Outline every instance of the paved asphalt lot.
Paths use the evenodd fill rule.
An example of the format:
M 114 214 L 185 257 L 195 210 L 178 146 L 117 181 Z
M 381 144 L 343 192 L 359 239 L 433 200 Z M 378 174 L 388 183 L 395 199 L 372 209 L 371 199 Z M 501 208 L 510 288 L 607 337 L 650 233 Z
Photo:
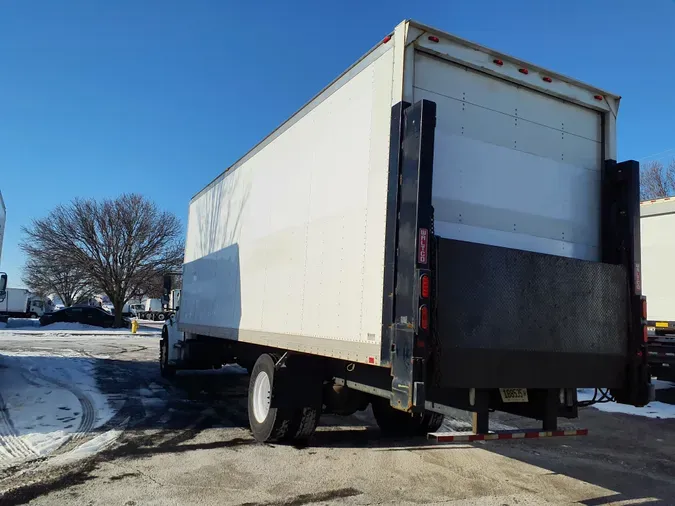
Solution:
M 367 412 L 347 418 L 324 417 L 319 431 L 309 447 L 255 444 L 247 428 L 246 396 L 249 377 L 240 373 L 182 375 L 170 383 L 159 378 L 157 362 L 158 337 L 99 336 L 3 336 L 0 331 L 0 352 L 25 353 L 37 350 L 44 355 L 81 356 L 91 360 L 98 387 L 120 406 L 114 417 L 79 442 L 116 430 L 116 439 L 95 454 L 75 461 L 59 461 L 74 445 L 66 445 L 47 457 L 0 469 L 0 505 L 34 504 L 39 505 L 229 505 L 292 506 L 326 504 L 479 504 L 484 505 L 573 504 L 675 504 L 675 419 L 661 420 L 585 409 L 577 426 L 590 429 L 589 437 L 444 445 L 430 445 L 424 440 L 383 439 Z M 663 400 L 675 402 L 675 391 L 659 390 Z

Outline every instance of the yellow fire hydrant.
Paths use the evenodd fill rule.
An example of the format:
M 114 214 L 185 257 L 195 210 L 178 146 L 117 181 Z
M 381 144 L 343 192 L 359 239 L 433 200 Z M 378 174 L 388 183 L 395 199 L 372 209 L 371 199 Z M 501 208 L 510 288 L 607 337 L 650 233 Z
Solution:
M 135 318 L 131 323 L 131 331 L 133 334 L 137 333 L 138 327 L 138 322 Z

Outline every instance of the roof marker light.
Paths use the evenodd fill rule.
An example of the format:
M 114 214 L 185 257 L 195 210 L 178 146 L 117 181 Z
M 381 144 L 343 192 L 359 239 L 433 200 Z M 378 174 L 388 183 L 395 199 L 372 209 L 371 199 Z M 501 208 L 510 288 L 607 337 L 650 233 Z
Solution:
M 392 37 L 390 36 L 392 35 L 388 35 L 383 39 L 382 43 L 386 44 L 386 43 L 390 41 Z
M 493 63 L 499 66 L 502 66 L 503 65 L 503 61 L 499 59 L 495 59 L 494 58 Z
M 433 42 L 437 43 L 439 42 L 439 38 L 435 36 L 431 35 L 429 37 L 428 35 L 428 40 L 432 41 Z
M 543 77 L 542 80 L 548 83 L 552 83 L 552 78 L 548 77 Z
M 594 98 L 595 100 L 602 101 L 604 97 L 601 95 L 595 95 Z
M 526 68 L 520 68 L 518 71 L 521 73 L 526 75 L 529 74 L 529 70 Z

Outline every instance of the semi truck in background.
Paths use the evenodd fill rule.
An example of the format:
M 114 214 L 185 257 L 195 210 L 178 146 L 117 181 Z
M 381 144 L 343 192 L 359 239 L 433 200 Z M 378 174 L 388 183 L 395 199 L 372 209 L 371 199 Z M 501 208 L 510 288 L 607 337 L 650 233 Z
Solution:
M 181 289 L 172 289 L 168 295 L 168 298 L 152 298 L 144 300 L 144 307 L 136 311 L 136 313 L 140 319 L 159 321 L 164 321 L 174 316 L 179 306 Z
M 7 288 L 5 299 L 0 304 L 0 318 L 6 319 L 9 318 L 38 318 L 50 310 L 49 303 L 46 299 L 32 294 L 29 290 L 18 288 Z
M 539 420 L 545 432 L 538 428 L 533 435 L 571 435 L 557 430 L 558 419 L 578 416 L 577 387 L 597 388 L 601 397 L 636 406 L 648 404 L 654 393 L 646 357 L 646 324 L 640 277 L 639 163 L 615 161 L 618 96 L 413 21 L 405 21 L 283 124 L 196 195 L 190 202 L 180 309 L 164 324 L 160 346 L 160 370 L 167 377 L 179 369 L 205 369 L 236 361 L 250 370 L 249 423 L 258 441 L 302 440 L 312 436 L 322 411 L 347 415 L 370 406 L 383 432 L 433 435 L 452 408 L 473 412 L 476 439 L 489 432 L 489 412 L 502 411 Z
M 649 301 L 647 315 L 648 324 L 654 335 L 650 337 L 648 355 L 653 374 L 661 379 L 675 380 L 675 234 L 675 198 L 661 198 L 642 202 L 640 206 L 641 228 L 642 279 L 643 292 Z

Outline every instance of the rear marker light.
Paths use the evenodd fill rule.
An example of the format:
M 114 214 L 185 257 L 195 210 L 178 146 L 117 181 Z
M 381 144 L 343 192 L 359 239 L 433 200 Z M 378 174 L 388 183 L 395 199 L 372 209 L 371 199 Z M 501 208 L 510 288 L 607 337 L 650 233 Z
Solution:
M 493 63 L 499 66 L 502 66 L 503 65 L 503 61 L 499 59 L 495 59 L 494 58 Z
M 648 330 L 647 326 L 643 326 L 643 342 L 647 343 L 648 341 Z
M 552 83 L 552 79 L 549 77 L 543 77 L 542 80 L 548 83 Z
M 368 363 L 370 364 L 374 364 L 375 362 L 375 357 L 370 356 L 369 358 L 368 356 Z
M 428 229 L 424 228 L 419 228 L 418 253 L 418 262 L 421 264 L 427 264 L 428 260 Z
M 521 68 L 520 67 L 519 72 L 526 75 L 529 74 L 529 70 L 526 68 Z
M 429 310 L 427 306 L 426 305 L 422 305 L 419 310 L 419 324 L 420 328 L 424 330 L 428 330 L 429 326 Z
M 602 101 L 604 97 L 601 95 L 595 95 L 594 98 L 595 100 Z
M 392 37 L 390 36 L 392 35 L 388 35 L 383 39 L 382 43 L 386 43 L 385 44 L 390 41 Z
M 429 298 L 430 292 L 430 280 L 429 275 L 425 274 L 421 276 L 420 281 L 420 293 L 422 298 Z
M 642 298 L 642 318 L 646 320 L 647 318 L 647 303 L 646 298 Z
M 435 36 L 429 36 L 428 39 L 429 40 L 433 42 L 437 43 L 439 42 L 439 38 Z

